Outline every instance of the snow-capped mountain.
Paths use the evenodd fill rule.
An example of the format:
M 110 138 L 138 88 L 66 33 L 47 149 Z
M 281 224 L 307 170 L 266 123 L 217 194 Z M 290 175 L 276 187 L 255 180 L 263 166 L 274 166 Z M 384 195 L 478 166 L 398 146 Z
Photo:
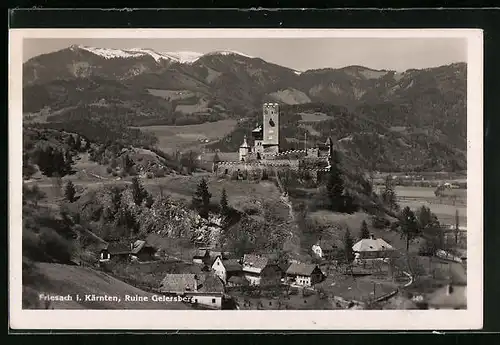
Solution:
M 158 52 L 152 49 L 146 48 L 119 49 L 91 47 L 79 45 L 77 46 L 71 46 L 71 50 L 82 49 L 107 59 L 134 58 L 149 56 L 153 58 L 156 62 L 160 62 L 161 60 L 174 61 L 180 63 L 191 63 L 200 58 L 204 54 L 195 52 Z

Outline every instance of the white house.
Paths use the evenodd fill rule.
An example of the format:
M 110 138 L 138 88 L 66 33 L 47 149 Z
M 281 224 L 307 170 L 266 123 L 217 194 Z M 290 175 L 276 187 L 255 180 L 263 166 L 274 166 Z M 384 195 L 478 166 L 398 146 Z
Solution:
M 395 253 L 395 249 L 389 244 L 381 238 L 375 238 L 372 234 L 371 238 L 363 239 L 359 241 L 353 245 L 352 249 L 355 254 L 356 260 L 384 259 L 392 257 Z
M 223 260 L 219 255 L 215 260 L 212 265 L 212 269 L 217 276 L 226 284 L 229 278 L 233 276 L 238 275 L 242 272 L 242 265 L 235 259 L 231 259 Z
M 316 284 L 322 281 L 323 277 L 323 273 L 317 265 L 312 264 L 296 263 L 292 263 L 286 271 L 287 280 L 293 284 L 303 286 L 311 286 Z
M 314 255 L 320 258 L 324 258 L 327 259 L 332 257 L 334 252 L 335 248 L 333 244 L 327 241 L 323 240 L 320 240 L 314 244 L 311 249 Z

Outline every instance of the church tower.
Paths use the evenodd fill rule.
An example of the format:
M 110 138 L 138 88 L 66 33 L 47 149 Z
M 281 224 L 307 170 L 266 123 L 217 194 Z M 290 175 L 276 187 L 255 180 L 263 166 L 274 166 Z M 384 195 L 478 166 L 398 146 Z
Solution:
M 265 153 L 279 153 L 279 107 L 278 103 L 263 103 L 263 144 Z

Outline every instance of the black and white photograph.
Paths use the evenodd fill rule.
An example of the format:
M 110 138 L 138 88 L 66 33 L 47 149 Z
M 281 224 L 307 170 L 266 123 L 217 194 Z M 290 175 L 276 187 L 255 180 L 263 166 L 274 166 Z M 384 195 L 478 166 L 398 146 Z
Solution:
M 372 328 L 382 326 L 400 328 L 481 327 L 482 315 L 482 33 L 478 30 L 124 30 L 43 29 L 11 31 L 9 103 L 10 169 L 10 262 L 11 306 L 19 324 L 28 319 L 42 327 L 57 328 L 56 321 L 84 328 L 115 327 L 194 328 L 199 326 L 216 329 L 244 327 L 285 328 Z M 85 321 L 69 320 L 64 310 L 78 316 L 78 310 L 86 310 Z M 109 310 L 124 310 L 122 323 L 106 314 Z

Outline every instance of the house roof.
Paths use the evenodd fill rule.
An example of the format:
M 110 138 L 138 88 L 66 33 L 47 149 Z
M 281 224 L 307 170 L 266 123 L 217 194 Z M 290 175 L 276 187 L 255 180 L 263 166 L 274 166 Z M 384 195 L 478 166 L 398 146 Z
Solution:
M 317 267 L 318 266 L 313 264 L 297 263 L 291 263 L 286 272 L 286 274 L 293 275 L 295 275 L 310 276 Z
M 146 244 L 146 241 L 142 240 L 138 240 L 134 242 L 133 245 L 131 252 L 132 254 L 136 254 L 139 253 Z
M 233 276 L 228 279 L 228 283 L 230 283 L 238 285 L 249 285 L 249 284 L 248 280 L 243 277 L 239 276 Z
M 188 291 L 196 291 L 197 284 L 196 279 L 196 274 L 166 274 L 160 285 L 160 291 L 165 292 L 171 292 L 180 293 Z
M 376 251 L 395 250 L 392 246 L 382 239 L 381 238 L 373 239 L 369 238 L 371 239 L 363 239 L 357 242 L 352 248 L 354 252 L 363 252 Z
M 268 258 L 263 256 L 251 254 L 245 254 L 243 260 L 243 270 L 260 272 L 268 263 Z
M 467 287 L 458 285 L 448 285 L 441 288 L 428 295 L 427 302 L 430 307 L 445 309 L 453 309 L 457 308 L 464 309 L 467 307 Z
M 231 272 L 240 271 L 242 270 L 242 266 L 237 259 L 228 259 L 222 261 L 224 266 L 226 270 L 226 272 Z
M 201 258 L 205 257 L 208 253 L 208 250 L 206 249 L 197 249 L 194 255 L 195 259 L 196 257 Z
M 224 291 L 224 286 L 222 282 L 218 277 L 211 273 L 209 273 L 199 277 L 203 280 L 200 283 L 200 287 L 197 292 L 212 293 L 223 293 Z
M 130 244 L 129 243 L 121 242 L 117 242 L 115 243 L 110 243 L 106 249 L 107 249 L 110 254 L 115 254 L 113 255 L 122 254 L 130 254 L 131 252 Z

